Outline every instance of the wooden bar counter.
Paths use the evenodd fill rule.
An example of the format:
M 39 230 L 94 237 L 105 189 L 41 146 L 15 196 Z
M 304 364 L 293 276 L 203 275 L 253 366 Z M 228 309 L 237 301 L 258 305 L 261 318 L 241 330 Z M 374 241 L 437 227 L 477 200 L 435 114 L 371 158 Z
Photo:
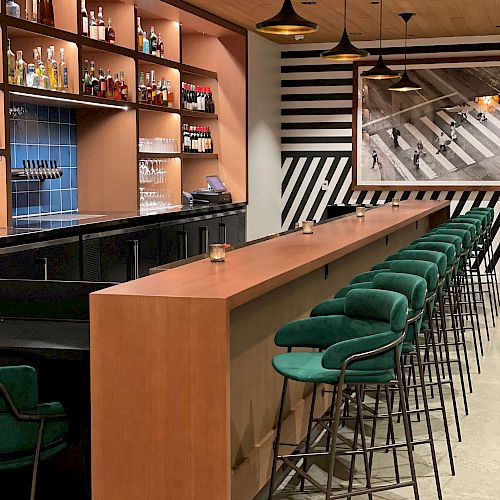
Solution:
M 307 316 L 314 305 L 330 297 L 357 274 L 366 270 L 449 217 L 449 201 L 406 201 L 398 208 L 388 205 L 368 211 L 363 219 L 351 216 L 316 226 L 311 236 L 297 232 L 238 249 L 227 254 L 225 263 L 215 264 L 206 259 L 91 294 L 92 475 L 93 500 L 251 500 L 268 481 L 276 416 L 282 380 L 272 369 L 271 360 L 278 351 L 273 342 L 275 330 L 287 322 Z M 291 383 L 283 441 L 298 443 L 304 436 L 311 388 Z M 318 413 L 324 409 L 328 401 L 319 401 Z

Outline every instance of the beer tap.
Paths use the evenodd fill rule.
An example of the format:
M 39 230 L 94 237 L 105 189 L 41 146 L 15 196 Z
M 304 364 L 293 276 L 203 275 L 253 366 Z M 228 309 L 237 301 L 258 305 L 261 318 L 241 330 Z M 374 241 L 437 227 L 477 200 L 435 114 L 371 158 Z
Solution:
M 28 180 L 29 178 L 29 174 L 28 170 L 29 164 L 29 160 L 23 160 L 23 167 L 24 175 Z M 27 165 L 27 161 L 28 163 L 28 168 Z

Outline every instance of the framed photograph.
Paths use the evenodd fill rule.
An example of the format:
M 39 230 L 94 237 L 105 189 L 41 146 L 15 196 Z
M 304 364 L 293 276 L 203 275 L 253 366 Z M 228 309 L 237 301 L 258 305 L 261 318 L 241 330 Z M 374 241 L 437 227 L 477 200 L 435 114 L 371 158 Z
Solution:
M 494 57 L 410 60 L 407 68 L 411 79 L 422 90 L 406 92 L 394 92 L 387 90 L 396 80 L 370 80 L 361 78 L 362 71 L 370 69 L 374 63 L 355 63 L 354 68 L 353 113 L 353 189 L 372 190 L 487 190 L 500 189 L 500 60 Z M 402 62 L 385 61 L 393 69 L 403 71 Z

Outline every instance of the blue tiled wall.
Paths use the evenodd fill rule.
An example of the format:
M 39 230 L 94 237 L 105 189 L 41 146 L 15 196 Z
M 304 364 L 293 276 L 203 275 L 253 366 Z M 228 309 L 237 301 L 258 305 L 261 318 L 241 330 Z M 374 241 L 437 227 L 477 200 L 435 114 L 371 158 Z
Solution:
M 11 101 L 10 108 L 10 135 L 12 163 L 12 168 L 23 168 L 23 160 L 56 160 L 59 167 L 64 171 L 61 178 L 41 181 L 35 180 L 13 180 L 12 198 L 13 216 L 35 215 L 76 211 L 78 206 L 77 193 L 77 170 L 76 111 L 72 109 L 31 104 L 23 104 Z

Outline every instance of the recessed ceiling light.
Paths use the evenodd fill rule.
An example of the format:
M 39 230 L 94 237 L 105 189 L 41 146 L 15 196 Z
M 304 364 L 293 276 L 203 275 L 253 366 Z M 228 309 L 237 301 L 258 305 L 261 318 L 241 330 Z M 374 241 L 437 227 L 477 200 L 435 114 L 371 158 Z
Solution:
M 304 5 L 315 5 L 318 3 L 315 1 L 302 1 L 301 3 Z
M 349 35 L 356 36 L 362 35 L 362 33 L 360 32 L 350 32 Z

